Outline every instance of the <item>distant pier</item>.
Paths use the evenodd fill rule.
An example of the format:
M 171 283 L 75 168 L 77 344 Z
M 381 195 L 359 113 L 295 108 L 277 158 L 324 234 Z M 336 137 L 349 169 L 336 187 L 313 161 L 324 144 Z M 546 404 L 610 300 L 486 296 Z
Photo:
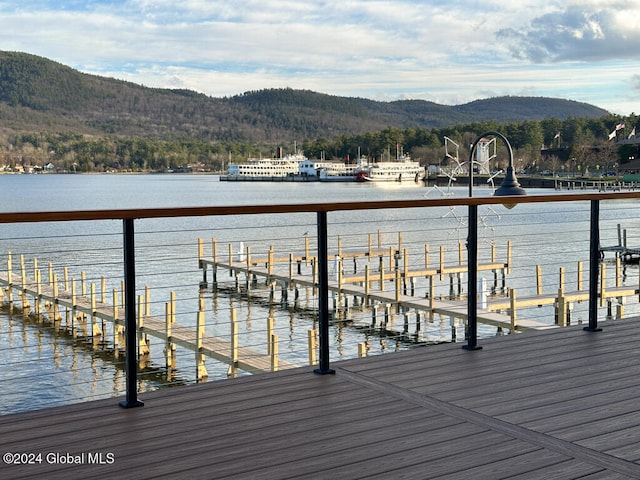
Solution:
M 290 182 L 288 183 L 297 182 L 319 182 L 320 178 L 317 176 L 290 175 L 286 176 L 270 176 L 228 175 L 220 175 L 219 180 L 229 182 Z M 353 179 L 354 183 L 355 179 Z

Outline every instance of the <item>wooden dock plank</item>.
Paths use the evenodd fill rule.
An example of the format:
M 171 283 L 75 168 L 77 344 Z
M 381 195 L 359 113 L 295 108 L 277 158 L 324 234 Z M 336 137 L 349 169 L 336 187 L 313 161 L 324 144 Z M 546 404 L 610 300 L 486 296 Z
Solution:
M 173 324 L 170 337 L 167 337 L 164 320 L 145 316 L 142 331 L 164 341 L 170 341 L 176 345 L 196 352 L 197 328 Z M 251 348 L 243 346 L 238 346 L 238 368 L 250 373 L 263 373 L 271 370 L 271 356 L 262 354 Z M 203 335 L 202 353 L 209 357 L 225 363 L 230 363 L 232 356 L 232 343 L 224 339 L 206 334 Z M 279 360 L 278 364 L 280 369 L 294 368 L 300 366 L 287 361 Z
M 553 294 L 546 294 L 522 297 L 518 297 L 515 305 L 519 308 L 524 307 L 548 305 L 552 305 L 558 301 L 558 293 Z M 599 298 L 612 299 L 619 297 L 638 296 L 640 291 L 637 287 L 621 286 L 619 287 L 609 287 L 605 289 L 604 295 L 599 294 Z M 581 291 L 571 291 L 563 293 L 563 298 L 568 302 L 581 302 L 588 301 L 589 297 L 589 293 L 586 289 Z M 509 297 L 503 298 L 492 298 L 487 300 L 489 310 L 497 310 L 510 308 L 511 304 Z
M 16 283 L 6 275 L 0 275 L 0 284 L 9 289 L 15 289 L 22 294 L 36 298 L 40 298 L 42 302 L 47 302 L 85 314 L 89 317 L 104 320 L 119 325 L 124 325 L 125 314 L 124 309 L 80 295 L 73 296 L 71 292 L 61 289 L 54 290 L 52 286 L 42 282 L 38 284 L 34 279 L 28 279 L 24 282 Z M 165 342 L 169 341 L 194 352 L 199 349 L 196 342 L 197 332 L 195 328 L 176 324 L 172 325 L 170 339 L 167 335 L 166 320 L 144 315 L 142 319 L 141 333 L 148 334 Z M 272 370 L 272 359 L 270 355 L 260 353 L 253 349 L 241 345 L 237 347 L 238 357 L 237 368 L 250 373 L 264 373 Z M 227 364 L 233 364 L 232 344 L 230 341 L 210 335 L 204 333 L 201 353 L 209 357 Z M 278 369 L 285 369 L 300 366 L 285 360 L 278 359 Z
M 328 280 L 329 291 L 340 294 L 357 296 L 372 301 L 393 304 L 406 309 L 431 312 L 464 320 L 467 316 L 466 303 L 426 299 L 400 294 L 395 291 L 388 291 L 371 289 L 367 290 L 364 286 L 351 283 L 340 283 L 334 280 Z M 238 272 L 254 275 L 263 276 L 273 282 L 299 285 L 317 288 L 317 279 L 310 275 L 301 274 L 289 275 L 284 275 L 276 273 L 268 273 L 266 268 L 259 268 L 248 269 L 242 267 L 234 268 Z M 511 329 L 512 327 L 511 316 L 495 312 L 489 309 L 478 309 L 477 314 L 478 321 L 484 324 Z M 521 331 L 525 331 L 535 329 L 554 328 L 554 325 L 530 319 L 518 319 L 517 328 Z
M 410 269 L 395 257 L 400 252 L 392 248 L 388 250 L 383 248 L 376 252 L 381 259 L 391 257 L 386 269 L 380 264 L 380 271 L 366 275 L 356 273 L 354 264 L 354 275 L 342 274 L 338 279 L 329 281 L 329 291 L 339 295 L 355 295 L 368 301 L 392 304 L 398 307 L 443 315 L 462 320 L 467 318 L 465 302 L 442 301 L 436 306 L 436 300 L 422 301 L 400 293 L 413 278 L 424 277 L 432 279 L 456 275 L 467 273 L 468 267 L 462 263 L 462 254 L 460 250 L 458 263 L 445 265 L 442 254 L 439 266 L 434 268 Z M 555 324 L 531 318 L 522 318 L 516 314 L 519 309 L 553 304 L 556 309 L 559 324 L 564 324 L 568 319 L 568 313 L 563 305 L 575 302 L 586 302 L 589 298 L 589 291 L 582 289 L 572 291 L 564 290 L 564 281 L 562 291 L 522 297 L 494 297 L 486 299 L 486 307 L 477 312 L 478 322 L 495 327 L 523 331 L 554 328 Z M 277 263 L 274 258 L 262 258 L 264 262 L 226 263 L 217 259 L 208 259 L 201 254 L 199 264 L 204 271 L 208 267 L 230 271 L 232 276 L 242 275 L 266 278 L 266 283 L 281 283 L 284 289 L 295 285 L 317 288 L 317 279 L 314 275 L 302 273 L 293 263 L 299 264 L 303 258 L 294 263 L 295 254 L 289 257 L 280 257 Z M 640 286 L 606 286 L 603 282 L 599 295 L 602 304 L 619 298 L 640 296 Z M 477 264 L 477 271 L 502 271 L 504 284 L 504 272 L 510 268 L 509 262 L 495 262 L 495 252 L 492 252 L 491 262 Z M 384 291 L 384 283 L 393 280 L 397 282 L 391 291 Z M 369 256 L 365 251 L 356 251 L 354 258 Z M 424 259 L 428 265 L 428 253 Z M 622 316 L 623 308 L 617 314 Z M 582 280 L 577 284 L 581 288 Z
M 328 285 L 329 291 L 339 294 L 356 296 L 362 298 L 367 302 L 376 302 L 392 304 L 402 308 L 426 312 L 431 312 L 463 320 L 467 318 L 466 302 L 461 301 L 457 302 L 420 298 L 402 294 L 395 290 L 383 290 L 365 287 L 359 283 L 364 283 L 364 277 L 347 277 L 340 282 L 336 280 L 329 280 Z M 265 266 L 230 265 L 208 260 L 200 260 L 204 268 L 208 265 L 230 270 L 235 275 L 240 274 L 265 278 L 268 283 L 281 283 L 289 288 L 294 285 L 317 288 L 317 278 L 312 274 L 296 273 L 291 269 L 285 273 L 271 270 Z M 478 309 L 477 316 L 479 323 L 510 329 L 514 328 L 511 316 L 504 313 L 495 312 L 495 310 L 508 309 L 511 305 L 510 299 L 490 299 L 486 309 Z M 514 327 L 521 331 L 554 328 L 554 325 L 527 318 L 518 318 Z M 557 295 L 541 295 L 535 299 L 525 298 L 516 302 L 516 307 L 532 306 L 557 303 Z M 439 275 L 465 272 L 467 267 L 458 266 L 445 269 L 436 269 L 430 272 Z M 397 278 L 397 273 L 372 274 L 369 278 L 370 283 Z M 497 263 L 478 265 L 478 270 L 493 270 L 506 268 L 507 264 Z M 567 301 L 580 301 L 586 299 L 584 292 L 571 293 L 567 293 Z M 634 289 L 624 291 L 606 293 L 612 297 L 633 293 Z M 422 276 L 425 272 L 416 271 L 411 273 L 400 273 L 401 277 Z

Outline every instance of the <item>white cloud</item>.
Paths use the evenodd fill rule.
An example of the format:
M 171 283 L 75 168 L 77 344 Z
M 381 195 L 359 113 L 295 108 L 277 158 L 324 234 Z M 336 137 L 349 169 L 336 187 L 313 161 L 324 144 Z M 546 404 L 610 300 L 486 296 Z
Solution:
M 544 4 L 531 0 L 508 3 L 492 0 L 480 3 L 468 0 L 236 0 L 136 0 L 70 1 L 25 0 L 0 4 L 0 39 L 2 48 L 38 54 L 90 73 L 112 76 L 155 87 L 189 88 L 215 96 L 232 95 L 248 90 L 276 87 L 305 88 L 327 93 L 380 99 L 421 98 L 442 103 L 466 102 L 484 96 L 525 94 L 571 98 L 625 113 L 630 98 L 637 100 L 640 93 L 631 88 L 640 37 L 640 0 L 619 3 L 594 0 L 553 0 Z
M 640 30 L 639 26 L 640 6 L 636 1 L 605 7 L 593 5 L 571 5 L 565 8 L 533 18 L 528 24 L 498 30 L 498 38 L 510 44 L 511 51 L 517 58 L 530 60 L 536 62 L 603 61 L 614 59 L 637 60 L 640 56 L 638 45 L 640 41 Z

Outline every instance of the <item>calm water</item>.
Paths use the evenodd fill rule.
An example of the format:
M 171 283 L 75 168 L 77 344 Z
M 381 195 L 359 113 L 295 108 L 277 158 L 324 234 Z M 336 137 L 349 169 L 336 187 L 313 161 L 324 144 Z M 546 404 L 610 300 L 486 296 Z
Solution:
M 221 279 L 220 290 L 200 292 L 198 286 L 202 274 L 197 265 L 197 239 L 216 237 L 225 252 L 230 242 L 235 250 L 241 241 L 251 246 L 253 256 L 263 255 L 270 244 L 282 252 L 300 250 L 306 235 L 315 235 L 315 214 L 301 214 L 293 216 L 264 215 L 239 218 L 190 218 L 136 221 L 137 288 L 148 285 L 152 287 L 152 314 L 162 318 L 170 290 L 177 293 L 178 324 L 194 324 L 199 301 L 205 301 L 207 332 L 221 336 L 227 335 L 230 308 L 237 308 L 242 337 L 241 343 L 259 350 L 265 348 L 264 319 L 273 316 L 280 337 L 280 357 L 305 365 L 307 329 L 314 327 L 314 296 L 303 291 L 300 309 L 268 303 L 266 289 L 257 289 L 253 303 L 228 292 L 235 288 L 232 279 Z M 442 194 L 422 186 L 403 184 L 261 183 L 219 182 L 215 175 L 0 175 L 0 210 L 6 212 L 145 208 L 411 199 L 436 198 Z M 5 366 L 0 373 L 0 414 L 123 394 L 125 383 L 120 362 L 111 353 L 93 349 L 87 342 L 66 338 L 6 308 L 0 314 L 0 363 Z M 508 285 L 518 288 L 521 295 L 532 288 L 532 255 L 544 258 L 543 269 L 555 277 L 559 265 L 566 265 L 569 273 L 584 255 L 589 213 L 584 204 L 565 204 L 563 208 L 522 205 L 510 212 L 500 208 L 481 210 L 481 250 L 488 252 L 488 244 L 495 240 L 502 260 L 506 237 L 514 243 L 514 267 Z M 29 261 L 37 257 L 42 267 L 50 261 L 58 268 L 66 265 L 74 276 L 85 270 L 89 279 L 96 282 L 105 275 L 109 289 L 118 287 L 122 275 L 121 222 L 78 222 L 0 225 L 0 254 L 14 253 L 14 266 L 20 253 Z M 403 245 L 418 252 L 413 262 L 420 265 L 425 242 L 433 246 L 432 262 L 437 263 L 437 245 L 446 244 L 452 248 L 466 237 L 466 210 L 443 209 L 330 213 L 330 245 L 339 234 L 345 247 L 366 245 L 367 235 L 382 229 L 386 244 L 396 244 L 398 231 L 403 231 Z M 332 359 L 355 357 L 358 343 L 366 341 L 370 355 L 450 340 L 453 332 L 463 336 L 463 330 L 448 319 L 438 318 L 407 335 L 389 335 L 371 328 L 371 312 L 353 313 L 332 326 Z M 163 346 L 152 343 L 152 363 L 146 370 L 140 385 L 143 390 L 167 385 L 163 370 Z M 603 244 L 615 243 L 615 222 L 632 229 L 638 223 L 622 204 L 604 212 L 607 225 L 603 232 Z M 178 351 L 177 383 L 194 381 L 194 353 Z M 209 380 L 226 378 L 227 367 L 208 360 Z M 586 319 L 583 306 L 576 306 L 574 320 Z M 495 329 L 483 328 L 482 335 L 496 335 Z M 455 189 L 455 195 L 466 196 L 466 188 Z M 490 195 L 490 190 L 478 188 L 477 195 Z M 547 309 L 534 314 L 553 318 Z

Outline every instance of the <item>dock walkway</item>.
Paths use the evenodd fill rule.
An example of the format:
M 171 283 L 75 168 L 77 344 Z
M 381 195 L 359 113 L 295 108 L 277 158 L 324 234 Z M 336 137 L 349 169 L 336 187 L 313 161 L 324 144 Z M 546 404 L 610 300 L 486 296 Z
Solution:
M 460 276 L 467 273 L 469 267 L 464 264 L 462 248 L 458 252 L 459 262 L 454 265 L 445 265 L 444 250 L 440 248 L 439 265 L 429 266 L 429 253 L 425 253 L 425 268 L 408 268 L 406 251 L 403 255 L 396 247 L 382 247 L 372 248 L 370 239 L 368 249 L 338 250 L 335 255 L 333 279 L 328 280 L 328 290 L 337 300 L 336 305 L 349 296 L 360 299 L 363 305 L 384 305 L 386 309 L 392 306 L 399 312 L 413 312 L 416 316 L 437 314 L 461 320 L 467 320 L 466 298 L 462 297 L 458 300 L 443 300 L 435 295 L 435 281 L 449 276 L 452 284 L 456 275 L 460 288 Z M 515 289 L 507 289 L 505 277 L 511 266 L 511 246 L 508 242 L 506 262 L 497 261 L 494 248 L 489 262 L 477 264 L 478 272 L 493 272 L 495 289 L 501 272 L 504 295 L 484 299 L 477 311 L 477 322 L 505 329 L 523 331 L 543 329 L 570 324 L 570 303 L 588 301 L 589 291 L 582 288 L 582 263 L 578 267 L 577 290 L 568 290 L 565 285 L 564 268 L 560 269 L 560 287 L 553 293 L 542 293 L 541 274 L 539 270 L 536 279 L 538 294 L 519 297 Z M 202 238 L 199 242 L 199 266 L 203 271 L 203 283 L 207 282 L 207 268 L 213 272 L 213 283 L 217 282 L 218 270 L 228 271 L 238 285 L 240 276 L 245 276 L 245 288 L 250 289 L 254 279 L 258 278 L 271 287 L 280 284 L 284 297 L 289 289 L 318 288 L 318 277 L 315 257 L 311 257 L 307 246 L 304 253 L 293 253 L 277 256 L 271 251 L 266 257 L 252 257 L 248 248 L 246 253 L 233 253 L 229 245 L 229 255 L 223 259 L 217 252 L 217 243 L 213 242 L 212 257 L 204 256 L 204 243 Z M 640 296 L 640 277 L 637 285 L 626 286 L 622 284 L 621 258 L 617 258 L 614 286 L 607 286 L 606 264 L 601 263 L 599 293 L 601 306 L 609 305 L 621 298 Z M 518 309 L 537 306 L 552 305 L 556 308 L 556 324 L 518 316 Z M 426 296 L 418 297 L 409 293 L 416 278 L 426 278 L 428 283 Z M 347 257 L 354 260 L 354 273 L 347 276 L 343 262 Z M 366 263 L 364 274 L 358 273 L 355 264 L 360 258 Z M 369 267 L 379 259 L 380 265 L 377 273 L 370 273 Z M 615 315 L 620 319 L 624 314 L 623 303 L 619 303 Z M 302 263 L 308 263 L 307 268 L 303 272 Z M 394 285 L 390 288 L 384 286 L 390 282 Z
M 116 478 L 157 479 L 165 478 L 278 480 L 283 479 L 475 479 L 640 479 L 640 383 L 637 350 L 640 339 L 639 318 L 604 323 L 602 332 L 586 332 L 578 326 L 482 340 L 483 350 L 465 351 L 457 344 L 445 344 L 333 363 L 336 375 L 315 375 L 309 367 L 143 393 L 144 407 L 122 409 L 115 398 L 0 417 L 0 448 L 1 452 L 42 454 L 42 462 L 23 465 L 0 464 L 0 478 L 22 479 Z M 75 463 L 58 461 L 62 455 L 79 460 Z
M 49 282 L 43 282 L 40 278 L 40 272 L 36 270 L 36 279 L 29 278 L 23 273 L 16 277 L 9 268 L 7 273 L 0 275 L 0 302 L 5 294 L 12 304 L 16 295 L 21 298 L 22 308 L 35 314 L 44 316 L 45 312 L 49 319 L 60 328 L 67 328 L 75 336 L 83 325 L 75 320 L 79 317 L 90 318 L 90 324 L 86 332 L 89 336 L 100 337 L 105 335 L 103 322 L 108 322 L 114 325 L 114 346 L 124 348 L 124 340 L 118 337 L 123 334 L 125 311 L 119 304 L 117 291 L 113 293 L 113 303 L 109 304 L 105 301 L 104 287 L 99 299 L 96 294 L 95 285 L 91 285 L 91 295 L 76 294 L 76 281 L 64 281 L 71 284 L 69 291 L 60 287 L 55 274 Z M 168 366 L 172 366 L 176 345 L 194 352 L 198 379 L 207 378 L 203 355 L 230 365 L 230 375 L 235 376 L 240 369 L 249 373 L 260 373 L 299 366 L 290 362 L 278 359 L 274 354 L 261 353 L 251 348 L 238 345 L 237 334 L 228 340 L 204 333 L 204 312 L 199 311 L 195 327 L 176 324 L 169 303 L 166 317 L 162 319 L 151 316 L 148 312 L 149 299 L 141 296 L 138 300 L 137 322 L 139 331 L 139 350 L 142 358 L 148 351 L 146 336 L 153 336 L 166 344 L 165 353 Z M 61 307 L 67 309 L 67 325 L 62 324 Z M 27 298 L 33 298 L 33 309 Z

